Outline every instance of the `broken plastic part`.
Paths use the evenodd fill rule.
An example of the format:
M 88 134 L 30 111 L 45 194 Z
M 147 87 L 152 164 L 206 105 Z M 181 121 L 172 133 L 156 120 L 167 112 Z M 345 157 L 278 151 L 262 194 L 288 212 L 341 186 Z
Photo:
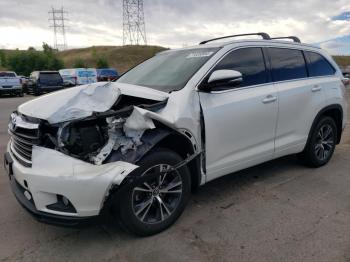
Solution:
M 126 119 L 119 118 L 115 118 L 111 117 L 106 119 L 108 126 L 108 134 L 109 138 L 107 143 L 103 147 L 97 155 L 91 157 L 91 161 L 97 165 L 101 165 L 103 162 L 110 154 L 113 150 L 117 150 L 120 148 L 121 153 L 124 155 L 130 150 L 136 150 L 138 146 L 142 145 L 141 138 L 145 131 L 149 129 L 154 129 L 155 126 L 152 120 L 141 115 L 137 110 L 133 110 L 132 114 Z
M 140 141 L 140 139 L 146 129 L 154 129 L 155 127 L 153 121 L 149 118 L 144 117 L 139 111 L 134 109 L 132 113 L 129 118 L 127 118 L 123 128 L 126 136 L 133 139 L 135 143 L 141 142 Z
M 166 170 L 162 171 L 161 172 L 161 173 L 165 173 L 170 171 L 174 171 L 186 165 L 193 160 L 203 152 L 201 151 L 199 152 L 197 152 L 187 157 L 187 158 L 175 165 Z

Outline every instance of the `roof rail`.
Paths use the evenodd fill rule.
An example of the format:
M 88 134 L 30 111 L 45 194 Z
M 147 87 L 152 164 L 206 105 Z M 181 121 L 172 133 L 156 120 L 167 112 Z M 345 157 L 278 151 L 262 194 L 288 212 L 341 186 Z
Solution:
M 301 43 L 301 41 L 298 37 L 294 36 L 289 36 L 285 37 L 275 37 L 271 38 L 271 40 L 284 39 L 289 39 L 293 40 L 293 42 Z
M 221 37 L 211 39 L 203 41 L 199 43 L 200 45 L 205 44 L 209 42 L 218 40 L 228 38 L 243 36 L 247 36 L 256 35 L 260 36 L 265 40 L 269 40 L 271 39 L 269 35 L 268 34 L 263 32 L 258 32 L 260 33 L 254 33 L 242 34 L 232 35 Z

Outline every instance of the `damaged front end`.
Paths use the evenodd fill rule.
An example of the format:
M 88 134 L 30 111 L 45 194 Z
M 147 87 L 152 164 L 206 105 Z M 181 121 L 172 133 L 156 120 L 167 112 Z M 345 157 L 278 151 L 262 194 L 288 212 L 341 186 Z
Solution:
M 146 109 L 150 111 L 158 111 L 166 105 L 166 101 L 161 102 L 148 100 L 136 99 L 140 102 L 146 104 L 130 105 L 123 104 L 123 109 L 119 106 L 123 99 L 127 99 L 130 103 L 133 99 L 121 97 L 114 108 L 102 113 L 95 113 L 91 116 L 85 118 L 53 125 L 46 123 L 43 126 L 43 141 L 42 146 L 56 150 L 70 156 L 90 163 L 96 165 L 117 161 L 123 161 L 131 163 L 135 163 L 159 141 L 170 133 L 171 131 L 163 127 L 160 123 L 156 123 L 151 118 L 146 118 L 140 113 L 140 109 Z
M 183 164 L 199 155 L 199 149 L 196 145 L 194 137 L 187 131 L 185 132 L 176 127 L 175 121 L 172 116 L 173 109 L 166 111 L 168 103 L 169 94 L 143 87 L 113 83 L 94 84 L 83 87 L 79 87 L 44 96 L 21 105 L 18 109 L 18 115 L 12 118 L 26 119 L 30 122 L 35 120 L 37 129 L 37 137 L 34 146 L 50 150 L 83 162 L 96 167 L 115 162 L 124 162 L 137 166 L 138 161 L 155 146 L 167 140 L 173 146 L 187 148 L 184 150 L 176 151 L 184 158 Z M 176 138 L 170 139 L 172 135 L 180 139 L 178 143 Z M 22 146 L 19 140 L 17 147 Z M 53 158 L 46 161 L 55 161 Z M 186 140 L 183 144 L 181 139 Z M 129 174 L 125 172 L 124 177 Z

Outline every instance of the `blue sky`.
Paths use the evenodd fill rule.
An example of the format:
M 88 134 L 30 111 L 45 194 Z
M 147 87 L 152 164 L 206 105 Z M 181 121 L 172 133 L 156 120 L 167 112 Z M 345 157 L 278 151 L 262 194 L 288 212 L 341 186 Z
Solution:
M 333 54 L 341 54 L 339 55 L 345 54 L 350 55 L 350 35 L 348 35 L 346 36 L 340 37 L 326 41 L 317 44 L 321 46 L 321 47 L 332 51 Z
M 332 20 L 337 21 L 349 21 L 350 19 L 350 11 L 346 12 L 344 12 L 340 14 L 333 17 L 332 16 Z
M 350 54 L 350 35 L 345 35 L 343 36 L 328 40 L 318 43 L 321 47 L 331 50 L 332 50 L 332 53 L 337 54 Z M 346 11 L 336 15 L 331 18 L 332 21 L 340 23 L 344 23 L 344 25 L 350 27 L 350 11 Z

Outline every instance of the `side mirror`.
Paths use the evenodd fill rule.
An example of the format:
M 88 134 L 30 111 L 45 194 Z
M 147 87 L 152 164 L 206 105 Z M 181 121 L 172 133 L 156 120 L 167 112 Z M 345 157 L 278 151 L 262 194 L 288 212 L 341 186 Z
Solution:
M 217 70 L 213 72 L 212 73 L 209 78 L 207 84 L 207 88 L 210 90 L 223 90 L 230 89 L 236 87 L 237 87 L 243 82 L 243 78 L 241 73 L 237 71 L 233 70 Z

